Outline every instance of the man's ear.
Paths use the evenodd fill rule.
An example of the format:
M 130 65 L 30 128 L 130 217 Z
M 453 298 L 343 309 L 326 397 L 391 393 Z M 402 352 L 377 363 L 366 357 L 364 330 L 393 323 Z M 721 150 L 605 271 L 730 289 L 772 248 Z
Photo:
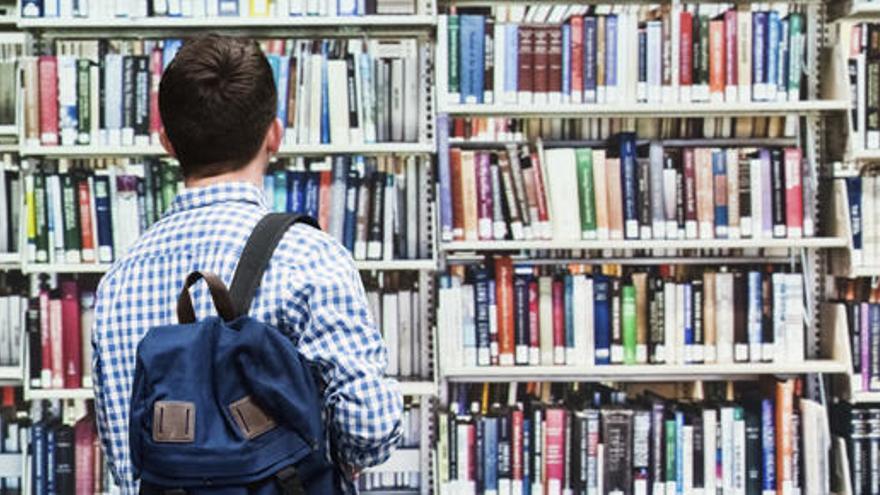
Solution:
M 271 155 L 277 154 L 283 140 L 284 128 L 279 118 L 275 118 L 268 129 L 265 142 L 268 153 Z
M 173 146 L 168 137 L 164 128 L 160 129 L 160 142 L 163 148 L 169 156 L 173 158 L 177 158 L 176 153 Z

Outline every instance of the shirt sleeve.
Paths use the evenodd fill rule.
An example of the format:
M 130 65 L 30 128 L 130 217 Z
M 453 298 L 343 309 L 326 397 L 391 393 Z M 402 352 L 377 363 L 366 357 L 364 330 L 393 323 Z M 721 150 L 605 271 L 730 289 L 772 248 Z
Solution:
M 306 311 L 309 316 L 298 342 L 298 348 L 306 359 L 316 364 L 325 384 L 324 401 L 332 436 L 338 455 L 342 461 L 354 468 L 366 468 L 385 461 L 399 440 L 401 432 L 402 398 L 397 381 L 384 377 L 387 364 L 387 350 L 380 334 L 371 317 L 360 276 L 348 252 L 334 240 L 327 238 L 305 269 L 311 282 L 305 294 L 308 300 L 292 304 L 306 306 L 293 309 L 298 312 Z

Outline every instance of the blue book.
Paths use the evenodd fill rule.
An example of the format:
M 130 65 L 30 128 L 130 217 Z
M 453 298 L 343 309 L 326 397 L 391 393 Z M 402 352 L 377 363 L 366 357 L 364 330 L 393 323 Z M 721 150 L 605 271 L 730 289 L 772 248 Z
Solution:
M 47 425 L 46 428 L 46 452 L 45 475 L 46 481 L 45 486 L 46 494 L 51 495 L 55 495 L 57 492 L 56 467 L 56 432 L 54 427 Z
M 614 102 L 617 100 L 618 70 L 618 57 L 617 53 L 618 29 L 618 19 L 616 14 L 609 14 L 606 18 L 605 57 L 605 62 L 606 102 Z
M 95 202 L 95 211 L 96 225 L 98 237 L 98 258 L 100 263 L 113 262 L 113 250 L 112 221 L 109 192 L 110 192 L 109 176 L 103 175 L 95 175 L 94 180 Z
M 531 438 L 532 432 L 531 423 L 531 419 L 528 419 L 528 414 L 524 414 L 524 418 L 522 426 L 522 457 L 523 461 L 522 472 L 522 491 L 523 495 L 531 495 L 531 480 L 532 476 L 530 459 L 532 458 L 532 449 Z
M 287 171 L 283 170 L 274 171 L 274 211 L 279 212 L 284 212 L 288 211 L 288 176 Z
M 761 465 L 762 469 L 762 488 L 765 493 L 770 492 L 775 492 L 777 487 L 776 478 L 776 439 L 774 403 L 772 399 L 764 399 L 761 403 L 761 425 L 762 461 Z
M 474 290 L 474 296 L 477 354 L 477 364 L 481 366 L 490 365 L 490 310 L 489 277 L 487 268 L 484 266 L 479 266 L 473 270 Z
M 162 53 L 162 57 L 163 71 L 169 65 L 176 55 L 183 43 L 182 39 L 164 39 L 162 47 L 163 49 Z
M 684 414 L 682 411 L 675 411 L 675 425 L 676 429 L 675 442 L 675 450 L 676 456 L 675 463 L 676 473 L 675 477 L 676 481 L 676 493 L 680 495 L 684 493 L 684 456 L 684 425 L 685 427 Z
M 574 331 L 574 309 L 573 286 L 574 278 L 570 273 L 564 276 L 564 294 L 565 316 L 565 344 L 567 356 L 573 357 L 575 352 Z M 570 357 L 566 360 L 570 362 Z
M 597 22 L 596 17 L 589 17 L 584 17 L 583 65 L 584 103 L 592 103 L 596 102 L 597 92 L 596 64 Z
M 328 57 L 327 53 L 329 48 L 327 40 L 325 41 L 322 50 L 323 55 L 321 71 L 322 72 L 321 87 L 321 138 L 320 143 L 330 143 L 329 99 L 328 63 Z
M 529 303 L 529 291 L 530 275 L 515 274 L 514 279 L 514 326 L 515 360 L 515 364 L 528 364 L 529 358 L 530 336 Z
M 346 181 L 345 194 L 345 204 L 343 226 L 343 239 L 342 243 L 349 251 L 353 251 L 356 228 L 358 197 L 361 181 L 365 180 L 360 171 L 363 170 L 363 163 L 360 163 L 360 167 L 354 166 L 349 168 L 348 176 Z M 362 161 L 362 156 L 357 158 Z
M 437 164 L 439 183 L 439 216 L 441 236 L 441 242 L 449 242 L 454 239 L 453 232 L 453 213 L 451 183 L 451 173 L 449 159 L 449 120 L 448 115 L 444 113 L 437 114 L 437 143 L 438 149 L 437 160 Z
M 689 362 L 693 361 L 693 353 L 695 341 L 694 334 L 694 319 L 693 296 L 693 287 L 691 283 L 683 283 L 684 309 L 684 340 L 685 362 Z
M 285 212 L 298 214 L 303 213 L 304 209 L 304 171 L 287 171 L 287 199 L 285 207 Z
M 595 365 L 601 365 L 610 364 L 611 329 L 610 310 L 610 282 L 608 278 L 603 276 L 599 276 L 594 279 L 594 320 L 595 342 Z
M 238 0 L 218 0 L 218 15 L 222 17 L 225 16 L 235 17 L 239 16 L 239 4 Z
M 712 162 L 714 193 L 714 224 L 715 236 L 718 238 L 726 238 L 728 235 L 728 223 L 727 186 L 727 176 L 725 158 L 725 153 L 722 151 L 716 151 L 712 153 Z
M 563 102 L 571 102 L 571 25 L 567 22 L 562 25 L 562 90 Z
M 638 190 L 636 152 L 636 133 L 625 132 L 620 134 L 620 156 L 621 178 L 621 190 L 623 194 L 624 233 L 625 239 L 638 239 L 640 234 L 639 229 L 638 206 Z
M 47 489 L 47 440 L 46 436 L 47 432 L 45 423 L 41 421 L 34 424 L 31 429 L 31 458 L 33 475 L 32 476 L 32 489 L 33 495 L 49 495 Z
M 762 312 L 763 308 L 763 279 L 761 271 L 749 271 L 747 276 L 748 292 L 747 327 L 749 346 L 749 355 L 752 361 L 759 361 L 762 355 L 763 345 L 762 334 L 763 330 L 762 321 L 763 316 Z
M 41 0 L 23 0 L 22 3 L 21 13 L 21 17 L 43 17 L 44 13 L 43 8 L 43 4 Z
M 274 83 L 275 81 L 276 88 L 278 88 L 280 84 L 281 70 L 281 55 L 269 53 L 270 54 L 266 54 L 266 58 L 272 72 Z
M 767 12 L 755 12 L 753 15 L 753 46 L 752 64 L 753 70 L 752 74 L 753 94 L 753 100 L 762 100 L 766 99 L 766 91 L 767 75 L 766 71 L 767 51 Z
M 505 52 L 504 72 L 505 76 L 504 85 L 505 94 L 516 95 L 518 90 L 518 25 L 513 23 L 509 23 L 505 25 Z
M 487 416 L 483 418 L 484 427 L 483 444 L 483 494 L 492 491 L 497 493 L 498 487 L 498 417 Z
M 768 90 L 774 92 L 777 90 L 779 78 L 779 64 L 778 60 L 779 52 L 779 47 L 781 43 L 781 28 L 780 19 L 778 11 L 772 10 L 768 12 L 767 27 L 767 60 L 765 68 L 767 75 Z
M 319 215 L 319 200 L 320 188 L 319 179 L 320 181 L 319 173 L 314 171 L 305 172 L 305 196 L 304 213 L 315 219 L 317 219 Z
M 274 175 L 270 173 L 264 176 L 263 181 L 263 188 L 264 198 L 266 202 L 270 209 L 274 209 Z
M 282 122 L 282 126 L 286 126 L 287 119 L 288 92 L 290 73 L 290 57 L 283 55 L 275 55 L 278 60 L 278 75 L 276 79 L 277 97 L 277 117 Z
M 484 90 L 485 56 L 485 17 L 480 15 L 459 15 L 460 29 L 460 41 L 459 45 L 460 55 L 460 79 L 461 103 L 483 103 Z
M 788 43 L 789 33 L 789 22 L 787 18 L 780 21 L 779 39 L 778 48 L 777 63 L 778 67 L 777 72 L 777 97 L 781 98 L 780 92 L 785 94 L 787 99 L 788 83 L 788 59 L 789 47 Z
M 845 178 L 845 182 L 849 209 L 849 214 L 854 256 L 854 262 L 861 262 L 861 252 L 863 247 L 861 203 L 862 199 L 862 178 L 859 176 L 855 177 L 849 177 Z

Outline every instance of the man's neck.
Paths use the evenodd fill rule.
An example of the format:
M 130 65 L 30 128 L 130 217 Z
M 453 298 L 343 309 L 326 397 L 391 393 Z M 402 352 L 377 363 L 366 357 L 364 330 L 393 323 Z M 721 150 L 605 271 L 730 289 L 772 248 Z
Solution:
M 233 171 L 217 175 L 207 177 L 187 178 L 184 182 L 186 188 L 201 188 L 223 183 L 241 182 L 250 183 L 258 187 L 263 187 L 263 178 L 266 168 L 266 162 L 261 157 L 251 162 L 243 168 Z

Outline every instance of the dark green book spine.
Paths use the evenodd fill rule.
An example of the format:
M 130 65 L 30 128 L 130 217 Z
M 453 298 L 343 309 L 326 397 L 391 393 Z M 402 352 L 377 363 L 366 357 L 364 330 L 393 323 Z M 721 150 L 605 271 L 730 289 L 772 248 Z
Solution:
M 77 192 L 74 177 L 69 173 L 62 173 L 60 176 L 62 192 L 63 225 L 64 241 L 66 253 L 66 262 L 71 263 L 80 262 L 81 237 L 79 215 Z
M 77 144 L 89 144 L 91 140 L 90 130 L 92 117 L 91 112 L 90 76 L 91 64 L 88 59 L 81 58 L 77 60 L 77 101 L 78 127 Z
M 47 218 L 48 212 L 46 197 L 45 175 L 41 172 L 34 173 L 34 192 L 35 204 L 36 226 L 36 253 L 35 258 L 37 262 L 48 262 L 48 222 Z
M 177 190 L 177 167 L 174 166 L 168 163 L 161 163 L 160 166 L 162 178 L 161 188 L 162 202 L 162 210 L 158 212 L 160 216 L 170 207 L 174 200 Z

